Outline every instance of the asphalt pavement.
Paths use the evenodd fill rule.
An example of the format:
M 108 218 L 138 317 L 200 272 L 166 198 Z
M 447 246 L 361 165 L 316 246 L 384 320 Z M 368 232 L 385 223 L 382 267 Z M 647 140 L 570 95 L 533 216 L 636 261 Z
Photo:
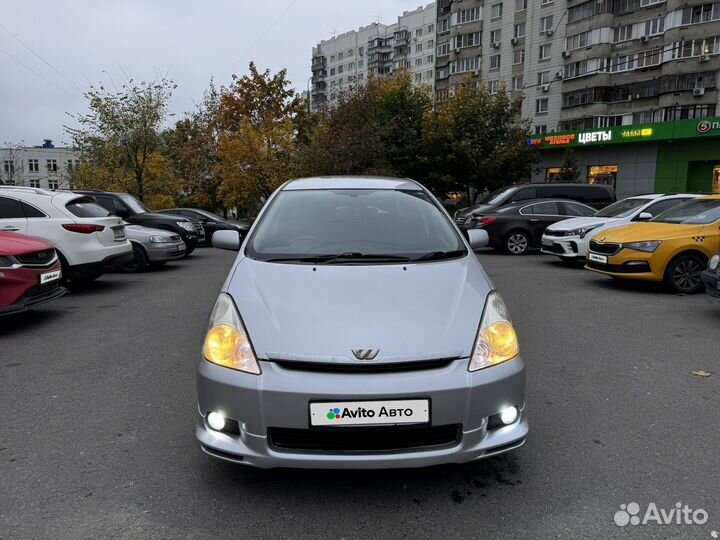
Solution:
M 195 404 L 194 375 L 207 316 L 234 254 L 206 247 L 184 260 L 148 274 L 104 276 L 93 286 L 23 316 L 0 319 L 0 538 L 126 538 L 431 539 L 466 538 L 490 539 L 707 538 L 720 529 L 720 423 L 717 412 L 720 395 L 720 303 L 713 303 L 704 295 L 676 296 L 652 287 L 626 285 L 538 254 L 519 258 L 483 252 L 479 256 L 511 310 L 528 367 L 528 411 L 531 433 L 526 445 L 514 453 L 466 465 L 390 471 L 347 471 L 255 470 L 213 461 L 202 454 L 194 438 Z M 642 516 L 650 503 L 668 512 L 679 502 L 708 513 L 705 525 L 615 525 L 614 514 L 631 501 L 639 504 Z M 710 377 L 694 376 L 693 371 L 710 372 Z

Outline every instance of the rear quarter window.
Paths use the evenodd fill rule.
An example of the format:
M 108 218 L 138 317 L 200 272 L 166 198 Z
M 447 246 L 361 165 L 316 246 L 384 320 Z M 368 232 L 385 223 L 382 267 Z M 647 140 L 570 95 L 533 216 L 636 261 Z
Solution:
M 106 217 L 111 214 L 103 207 L 88 199 L 76 199 L 66 204 L 64 207 L 74 215 L 81 218 L 96 217 Z
M 18 200 L 6 197 L 0 197 L 0 219 L 16 219 L 20 218 L 24 219 L 26 217 L 20 202 Z
M 584 202 L 595 203 L 609 203 L 614 202 L 610 192 L 605 187 L 599 186 L 590 186 L 579 187 L 582 191 L 582 195 L 580 199 Z

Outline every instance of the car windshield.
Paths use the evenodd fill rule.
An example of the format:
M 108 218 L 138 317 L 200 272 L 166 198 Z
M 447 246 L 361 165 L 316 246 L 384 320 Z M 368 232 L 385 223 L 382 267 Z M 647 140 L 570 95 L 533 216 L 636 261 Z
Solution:
M 137 200 L 134 196 L 127 194 L 119 195 L 119 198 L 136 213 L 140 213 L 151 212 L 144 204 Z
M 695 199 L 680 204 L 660 214 L 652 220 L 653 222 L 683 224 L 708 224 L 720 219 L 720 199 Z
M 618 218 L 628 217 L 633 214 L 635 210 L 653 200 L 648 198 L 628 198 L 614 203 L 595 213 L 593 217 Z
M 248 244 L 246 254 L 252 258 L 265 261 L 330 262 L 385 262 L 458 257 L 468 254 L 464 243 L 452 224 L 425 192 L 417 190 L 361 189 L 286 190 L 279 192 L 263 216 Z
M 196 213 L 209 219 L 213 221 L 226 221 L 226 219 L 218 215 L 208 211 L 202 210 L 195 210 Z

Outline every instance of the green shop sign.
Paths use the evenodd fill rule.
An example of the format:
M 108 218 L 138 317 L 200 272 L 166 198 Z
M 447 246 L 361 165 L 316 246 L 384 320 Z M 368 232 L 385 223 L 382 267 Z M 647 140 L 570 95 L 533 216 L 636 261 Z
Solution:
M 528 145 L 543 148 L 570 147 L 580 147 L 596 145 L 659 141 L 705 137 L 720 136 L 720 117 L 714 117 L 705 119 L 681 120 L 661 123 L 623 126 L 568 132 L 546 133 L 528 140 Z

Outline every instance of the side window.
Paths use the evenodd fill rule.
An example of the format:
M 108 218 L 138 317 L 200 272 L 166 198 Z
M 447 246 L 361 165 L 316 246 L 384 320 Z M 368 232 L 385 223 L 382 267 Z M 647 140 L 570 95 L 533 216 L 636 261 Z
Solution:
M 17 219 L 19 218 L 24 219 L 25 215 L 20 201 L 4 197 L 0 197 L 0 219 Z
M 515 202 L 519 201 L 532 199 L 536 198 L 537 194 L 537 190 L 533 187 L 534 188 L 525 188 L 520 190 L 514 194 L 513 194 L 508 202 Z
M 114 201 L 112 198 L 101 196 L 95 196 L 96 201 L 98 205 L 99 205 L 111 213 L 115 213 L 115 208 Z
M 578 186 L 570 186 L 560 184 L 543 186 L 541 197 L 552 198 L 557 198 L 578 200 L 582 200 L 582 188 Z
M 523 209 L 522 212 L 523 215 L 560 215 L 559 212 L 558 203 L 552 201 L 546 202 L 538 203 L 531 205 Z
M 674 199 L 669 199 L 657 202 L 648 207 L 642 212 L 648 212 L 654 217 L 667 210 L 688 199 L 676 198 Z
M 612 202 L 612 198 L 609 193 L 605 188 L 598 186 L 581 187 L 583 194 L 579 200 L 583 202 L 590 203 L 606 203 L 608 204 Z
M 569 202 L 560 203 L 560 207 L 561 215 L 576 216 L 586 217 L 592 215 L 596 210 L 587 207 L 582 205 L 576 204 Z
M 48 216 L 33 206 L 30 205 L 23 202 L 21 202 L 22 208 L 26 218 L 44 218 Z

